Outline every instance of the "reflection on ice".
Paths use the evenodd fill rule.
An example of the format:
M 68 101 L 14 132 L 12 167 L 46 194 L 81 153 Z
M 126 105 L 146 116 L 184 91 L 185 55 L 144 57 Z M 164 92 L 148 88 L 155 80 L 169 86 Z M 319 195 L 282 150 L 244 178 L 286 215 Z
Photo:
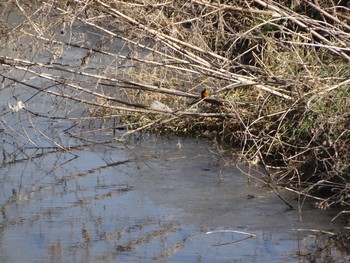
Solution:
M 330 216 L 318 217 L 320 211 L 309 208 L 304 209 L 301 223 L 298 210 L 286 210 L 285 206 L 270 190 L 247 178 L 231 166 L 223 164 L 213 153 L 205 142 L 193 140 L 148 138 L 126 148 L 121 145 L 107 145 L 73 151 L 77 158 L 67 153 L 51 153 L 35 159 L 6 166 L 1 169 L 1 193 L 0 198 L 2 215 L 0 241 L 0 253 L 2 262 L 65 262 L 69 261 L 112 262 L 118 261 L 129 262 L 171 261 L 176 262 L 299 262 L 305 258 L 298 254 L 312 255 L 313 250 L 331 235 L 294 229 L 320 229 L 332 231 L 335 226 L 330 225 Z M 333 256 L 337 259 L 340 254 L 334 246 Z M 13 247 L 20 246 L 13 254 Z M 176 147 L 180 140 L 182 147 Z

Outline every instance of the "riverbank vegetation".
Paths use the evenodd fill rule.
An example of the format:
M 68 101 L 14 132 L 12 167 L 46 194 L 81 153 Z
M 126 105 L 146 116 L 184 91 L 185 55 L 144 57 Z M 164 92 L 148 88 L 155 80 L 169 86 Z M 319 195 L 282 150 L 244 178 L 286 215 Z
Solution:
M 189 136 L 201 136 L 222 142 L 240 152 L 240 157 L 250 163 L 263 165 L 274 182 L 303 197 L 315 199 L 318 207 L 325 209 L 332 206 L 344 207 L 343 214 L 350 208 L 350 7 L 347 1 L 224 1 L 189 0 L 163 1 L 117 1 L 113 0 L 75 1 L 40 1 L 30 4 L 8 3 L 7 14 L 17 9 L 24 21 L 15 26 L 4 25 L 2 33 L 13 40 L 2 44 L 8 46 L 24 39 L 32 50 L 1 55 L 1 64 L 6 70 L 1 74 L 7 85 L 14 82 L 35 91 L 35 95 L 24 99 L 27 111 L 34 116 L 45 116 L 50 119 L 64 118 L 72 119 L 67 101 L 84 106 L 85 110 L 76 119 L 78 128 L 93 120 L 100 121 L 100 131 L 113 131 L 118 140 L 136 132 L 151 132 Z M 47 114 L 30 107 L 32 101 L 40 96 L 55 103 L 55 111 Z M 42 87 L 31 83 L 33 78 L 42 80 Z M 74 51 L 74 60 L 69 60 L 65 52 Z M 22 72 L 26 77 L 15 75 L 13 71 Z M 208 97 L 201 96 L 203 90 L 208 90 Z M 46 54 L 38 59 L 38 50 Z M 96 129 L 84 132 L 97 133 Z M 75 132 L 75 138 L 83 135 Z M 58 145 L 57 139 L 51 138 Z

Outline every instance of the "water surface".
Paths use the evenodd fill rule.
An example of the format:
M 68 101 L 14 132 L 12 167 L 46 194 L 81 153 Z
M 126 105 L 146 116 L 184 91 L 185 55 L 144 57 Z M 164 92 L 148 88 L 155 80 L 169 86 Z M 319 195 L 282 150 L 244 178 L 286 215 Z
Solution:
M 301 214 L 296 210 L 289 210 L 270 189 L 247 178 L 231 165 L 227 165 L 214 148 L 203 140 L 168 138 L 145 137 L 125 144 L 118 142 L 111 144 L 74 150 L 70 153 L 58 152 L 4 166 L 0 169 L 1 200 L 0 250 L 1 262 L 287 262 L 307 262 L 305 257 L 298 254 L 312 253 L 316 243 L 331 237 L 327 234 L 316 233 L 308 230 L 313 229 L 332 231 L 340 226 L 330 224 L 331 215 L 324 213 L 320 216 L 320 211 L 309 207 Z M 286 194 L 289 202 L 297 207 L 297 203 Z M 176 146 L 181 141 L 181 150 Z M 301 231 L 296 229 L 310 229 Z

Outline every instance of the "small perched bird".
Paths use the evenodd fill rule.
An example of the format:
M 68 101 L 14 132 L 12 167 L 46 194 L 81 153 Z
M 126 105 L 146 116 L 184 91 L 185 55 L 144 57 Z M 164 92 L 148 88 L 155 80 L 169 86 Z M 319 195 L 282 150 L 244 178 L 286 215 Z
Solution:
M 225 104 L 221 100 L 209 97 L 209 93 L 207 89 L 206 88 L 202 90 L 200 94 L 200 98 L 198 99 L 197 99 L 190 104 L 191 105 L 198 103 L 201 101 L 203 101 L 211 104 L 217 106 L 222 106 Z
M 201 91 L 201 97 L 202 99 L 208 97 L 209 95 L 209 93 L 207 89 L 205 89 Z
M 209 93 L 207 89 L 205 87 L 205 89 L 201 91 L 201 99 L 204 99 L 202 100 L 213 105 L 219 106 L 223 106 L 225 104 L 220 100 L 212 98 L 209 98 Z

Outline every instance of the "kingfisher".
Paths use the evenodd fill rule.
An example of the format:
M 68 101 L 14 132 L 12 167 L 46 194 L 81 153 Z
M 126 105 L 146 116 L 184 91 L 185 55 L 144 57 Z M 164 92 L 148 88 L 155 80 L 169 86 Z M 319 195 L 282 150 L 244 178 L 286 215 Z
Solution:
M 209 93 L 207 89 L 206 88 L 201 91 L 201 99 L 204 101 L 213 105 L 219 106 L 223 106 L 224 105 L 223 101 L 213 98 L 209 98 Z
M 201 91 L 201 98 L 203 99 L 209 96 L 209 93 L 207 89 L 205 89 Z

